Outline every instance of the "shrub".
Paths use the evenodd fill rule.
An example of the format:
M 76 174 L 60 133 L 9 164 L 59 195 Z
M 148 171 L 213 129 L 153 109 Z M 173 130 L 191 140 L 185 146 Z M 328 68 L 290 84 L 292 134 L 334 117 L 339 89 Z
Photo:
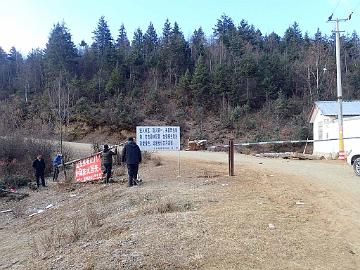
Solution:
M 1 185 L 3 186 L 18 187 L 27 186 L 29 182 L 31 182 L 32 179 L 25 176 L 17 175 L 5 175 L 0 182 L 0 187 Z
M 30 139 L 26 139 L 18 137 L 4 137 L 0 139 L 0 178 L 4 184 L 16 187 L 25 185 L 33 178 L 34 172 L 31 164 L 38 154 L 42 154 L 46 164 L 45 174 L 51 173 L 52 165 L 51 159 L 54 147 L 48 142 Z

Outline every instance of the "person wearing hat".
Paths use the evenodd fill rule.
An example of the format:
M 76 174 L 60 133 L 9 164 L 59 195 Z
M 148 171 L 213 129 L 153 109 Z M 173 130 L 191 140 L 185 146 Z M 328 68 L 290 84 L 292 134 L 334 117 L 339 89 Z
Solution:
M 60 154 L 57 154 L 53 160 L 53 166 L 54 172 L 53 177 L 53 181 L 57 181 L 59 173 L 59 167 L 62 163 L 62 154 L 58 153 Z
M 112 157 L 113 155 L 117 155 L 117 149 L 116 147 L 114 152 L 110 150 L 108 145 L 106 143 L 103 148 L 102 154 L 102 163 L 105 169 L 106 170 L 102 173 L 106 174 L 106 176 L 105 183 L 109 183 L 112 172 L 112 167 L 113 161 Z
M 137 185 L 137 179 L 139 163 L 141 163 L 142 159 L 141 152 L 139 146 L 137 145 L 132 137 L 130 137 L 124 147 L 122 153 L 122 162 L 126 163 L 128 168 L 128 186 L 130 187 L 136 185 Z

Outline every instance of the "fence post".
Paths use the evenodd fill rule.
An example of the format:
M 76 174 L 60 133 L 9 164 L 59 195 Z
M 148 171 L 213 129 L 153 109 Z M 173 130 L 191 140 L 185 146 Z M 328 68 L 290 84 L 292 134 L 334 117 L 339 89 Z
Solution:
M 64 157 L 62 154 L 62 165 L 64 174 L 64 178 L 65 182 L 69 182 L 68 181 L 67 175 L 66 168 L 64 160 Z
M 229 170 L 229 176 L 234 176 L 234 140 L 232 139 L 230 139 L 229 142 L 228 156 Z

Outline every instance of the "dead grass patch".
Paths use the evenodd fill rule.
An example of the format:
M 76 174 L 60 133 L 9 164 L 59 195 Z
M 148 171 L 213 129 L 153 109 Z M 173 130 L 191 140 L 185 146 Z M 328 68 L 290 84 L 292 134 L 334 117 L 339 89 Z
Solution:
M 57 191 L 62 193 L 65 192 L 71 192 L 76 190 L 79 186 L 77 183 L 75 183 L 67 181 L 68 182 L 58 182 L 56 186 L 55 186 Z
M 165 198 L 160 198 L 156 200 L 146 203 L 141 210 L 142 213 L 146 215 L 157 214 L 164 214 L 168 213 L 179 212 L 190 211 L 192 208 L 192 203 L 190 202 L 183 202 L 179 201 L 177 202 L 171 199 Z
M 151 160 L 152 154 L 150 152 L 146 151 L 145 151 L 143 152 L 142 153 L 142 162 L 145 163 L 146 163 Z
M 25 216 L 25 209 L 24 205 L 17 204 L 12 208 L 12 212 L 15 218 L 20 218 Z
M 156 167 L 159 166 L 163 165 L 162 164 L 161 158 L 157 156 L 153 156 L 151 159 L 152 164 Z
M 201 174 L 196 177 L 199 178 L 217 178 L 221 176 L 221 174 L 219 172 L 207 170 L 208 169 L 203 169 L 205 170 L 202 170 Z
M 38 257 L 40 254 L 39 248 L 37 242 L 33 236 L 29 242 L 28 241 L 29 250 L 30 248 L 31 257 Z
M 117 225 L 110 225 L 106 227 L 102 227 L 102 231 L 101 238 L 106 240 L 111 239 L 117 237 L 121 235 L 130 229 L 128 226 L 116 224 Z
M 114 168 L 113 171 L 112 175 L 115 177 L 120 177 L 125 175 L 126 174 L 126 170 L 125 166 L 118 166 Z
M 103 225 L 101 221 L 102 220 L 102 216 L 95 208 L 92 204 L 86 207 L 86 211 L 85 216 L 88 225 L 93 228 L 96 227 L 100 227 Z

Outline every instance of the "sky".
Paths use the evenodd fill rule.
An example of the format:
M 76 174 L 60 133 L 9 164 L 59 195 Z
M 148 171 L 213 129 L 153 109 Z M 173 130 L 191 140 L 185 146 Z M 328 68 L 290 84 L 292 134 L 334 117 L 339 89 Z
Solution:
M 355 30 L 360 33 L 360 0 L 206 0 L 116 0 L 0 0 L 0 45 L 7 53 L 12 46 L 25 55 L 34 48 L 45 48 L 52 26 L 58 22 L 64 22 L 72 35 L 73 41 L 77 45 L 83 40 L 90 44 L 100 16 L 104 15 L 113 36 L 116 40 L 120 26 L 124 24 L 130 41 L 135 30 L 139 27 L 145 32 L 151 21 L 160 36 L 163 25 L 167 17 L 171 23 L 177 21 L 187 40 L 190 38 L 194 30 L 201 26 L 208 37 L 212 35 L 214 26 L 222 14 L 231 17 L 237 26 L 243 18 L 256 27 L 265 35 L 274 32 L 282 36 L 287 28 L 295 21 L 299 24 L 303 34 L 307 31 L 312 37 L 318 28 L 325 34 L 330 35 L 335 25 L 325 22 L 332 12 L 334 12 L 334 18 L 346 18 L 353 11 L 352 20 L 340 24 L 340 29 L 350 34 Z

